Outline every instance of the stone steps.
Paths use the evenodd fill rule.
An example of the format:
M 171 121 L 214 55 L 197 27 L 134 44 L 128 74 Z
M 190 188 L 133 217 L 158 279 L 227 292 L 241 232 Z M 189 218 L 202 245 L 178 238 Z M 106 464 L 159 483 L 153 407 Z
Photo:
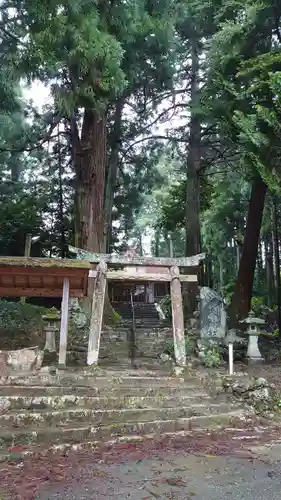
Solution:
M 38 391 L 34 391 L 35 396 L 25 395 L 5 395 L 5 409 L 14 410 L 36 410 L 40 409 L 61 410 L 69 408 L 84 408 L 100 410 L 101 408 L 106 409 L 161 408 L 165 408 L 186 407 L 192 405 L 200 404 L 202 400 L 206 401 L 211 400 L 210 396 L 204 394 L 184 395 L 178 395 L 172 398 L 170 395 L 158 394 L 157 393 L 153 396 L 117 396 L 99 397 L 68 395 L 58 395 L 54 396 L 38 395 Z
M 259 443 L 262 437 L 270 434 L 271 428 L 267 426 L 253 425 L 244 429 L 244 420 L 237 419 L 237 416 L 234 416 L 236 427 L 227 427 L 227 423 L 223 427 L 224 434 L 229 435 L 229 441 L 234 440 L 244 441 L 248 446 L 252 443 Z M 23 444 L 19 445 L 16 444 L 8 448 L 11 451 L 0 451 L 0 462 L 9 460 L 18 461 L 24 459 L 25 455 L 46 453 L 46 445 L 34 444 L 29 443 L 28 445 Z M 134 444 L 145 442 L 161 440 L 161 436 L 159 432 L 152 431 L 152 433 L 134 434 L 136 435 L 128 434 L 118 435 L 106 441 L 106 445 L 107 453 L 110 453 L 111 447 L 119 444 L 129 443 Z M 101 442 L 93 439 L 85 440 L 78 442 L 68 442 L 54 443 L 47 450 L 55 452 L 59 451 L 64 452 L 71 450 L 76 451 L 86 449 L 90 449 L 94 450 L 100 447 Z M 169 439 L 180 441 L 189 437 L 193 438 L 196 431 L 202 438 L 202 428 L 197 428 L 193 427 L 191 430 L 171 431 L 166 430 L 165 437 Z M 211 432 L 221 431 L 222 424 L 213 422 L 209 430 Z M 204 434 L 206 431 L 203 426 Z
M 34 426 L 24 427 L 17 429 L 0 429 L 0 449 L 2 453 L 6 453 L 14 447 L 32 445 L 47 445 L 49 448 L 52 445 L 62 445 L 65 443 L 80 443 L 84 441 L 107 441 L 124 436 L 127 436 L 126 440 L 129 441 L 129 436 L 134 439 L 137 436 L 141 436 L 149 434 L 154 434 L 160 437 L 167 433 L 171 433 L 175 434 L 179 432 L 201 429 L 213 429 L 223 425 L 227 425 L 233 420 L 240 419 L 243 415 L 242 410 L 237 410 L 230 412 L 188 417 L 175 420 L 162 420 L 115 423 L 108 425 L 92 426 L 94 425 L 69 425 L 53 427 L 41 426 Z
M 28 377 L 23 375 L 19 376 L 14 375 L 6 377 L 0 377 L 0 388 L 4 385 L 10 384 L 14 386 L 49 386 L 49 387 L 62 385 L 70 387 L 75 386 L 75 387 L 96 388 L 110 388 L 117 389 L 121 387 L 128 388 L 140 387 L 151 388 L 168 386 L 177 389 L 182 385 L 186 388 L 191 389 L 198 387 L 198 382 L 195 378 L 185 382 L 183 378 L 179 377 L 161 376 L 157 375 L 144 377 L 137 376 L 123 376 L 119 375 L 107 377 L 103 376 L 96 377 L 92 376 L 80 375 L 74 373 L 73 376 L 66 376 L 62 375 L 54 376 L 49 375 Z
M 60 371 L 53 375 L 46 373 L 28 376 L 23 374 L 0 377 L 0 459 L 7 456 L 20 448 L 21 453 L 31 452 L 40 447 L 45 450 L 75 445 L 79 446 L 83 443 L 93 443 L 137 440 L 154 434 L 161 438 L 166 434 L 175 434 L 189 432 L 193 429 L 215 429 L 242 421 L 245 414 L 242 408 L 232 405 L 224 399 L 213 399 L 208 392 L 199 378 L 191 377 L 186 380 L 182 377 L 170 376 L 166 373 L 158 370 L 112 370 L 97 370 L 95 374 L 89 370 L 68 372 Z
M 105 392 L 103 387 L 91 387 L 75 386 L 71 387 L 71 395 L 70 392 L 70 388 L 67 386 L 50 385 L 40 386 L 17 385 L 11 386 L 8 385 L 0 387 L 0 397 L 13 397 L 22 398 L 26 397 L 30 398 L 35 397 L 65 397 L 69 395 L 70 398 L 85 397 L 103 397 Z M 183 388 L 164 385 L 163 386 L 151 387 L 134 387 L 133 392 L 133 397 L 155 397 L 153 398 L 176 396 L 177 398 L 186 397 L 209 397 L 205 391 L 197 386 L 181 387 Z M 110 399 L 113 395 L 117 398 L 124 397 L 130 397 L 132 394 L 127 387 L 121 386 L 117 386 L 112 389 L 113 392 L 106 391 L 105 399 Z
M 0 416 L 0 429 L 9 429 L 19 427 L 42 425 L 47 427 L 60 426 L 63 428 L 69 425 L 75 425 L 83 422 L 96 427 L 115 424 L 142 422 L 186 419 L 193 416 L 202 417 L 216 416 L 219 413 L 225 413 L 233 411 L 234 407 L 226 403 L 222 404 L 210 403 L 207 405 L 202 402 L 197 404 L 191 404 L 187 407 L 172 407 L 132 408 L 106 409 L 76 408 L 52 410 L 31 410 L 21 411 L 12 410 Z

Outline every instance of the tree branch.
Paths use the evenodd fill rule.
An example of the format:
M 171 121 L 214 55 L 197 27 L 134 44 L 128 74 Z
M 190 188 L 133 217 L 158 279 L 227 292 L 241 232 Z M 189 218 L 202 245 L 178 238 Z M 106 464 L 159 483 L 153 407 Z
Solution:
M 139 144 L 148 140 L 153 140 L 151 139 L 158 140 L 165 140 L 173 142 L 173 141 L 183 143 L 188 143 L 188 139 L 182 139 L 174 137 L 168 136 L 154 135 L 153 135 L 139 139 L 132 144 L 124 151 L 122 153 L 121 161 L 126 156 L 128 152 L 132 149 L 138 144 Z

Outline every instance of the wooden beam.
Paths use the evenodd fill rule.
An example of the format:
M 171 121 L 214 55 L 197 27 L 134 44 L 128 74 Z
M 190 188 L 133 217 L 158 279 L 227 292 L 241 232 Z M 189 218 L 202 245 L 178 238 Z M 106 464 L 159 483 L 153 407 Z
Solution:
M 90 264 L 88 268 L 66 268 L 68 267 L 62 268 L 56 267 L 52 268 L 42 267 L 28 267 L 18 266 L 15 264 L 12 266 L 1 266 L 0 262 L 0 276 L 8 275 L 9 277 L 11 274 L 16 275 L 27 275 L 31 276 L 36 275 L 43 275 L 59 277 L 63 278 L 66 277 L 82 278 L 88 274 L 89 269 L 91 269 Z M 75 260 L 71 262 L 80 262 L 82 261 Z
M 59 368 L 66 368 L 67 339 L 68 331 L 68 321 L 69 299 L 69 279 L 65 277 L 63 284 L 63 292 L 61 308 L 61 316 L 60 335 L 59 358 Z
M 107 271 L 106 276 L 108 280 L 115 281 L 122 281 L 124 282 L 128 281 L 161 282 L 171 282 L 171 275 L 168 268 L 166 273 L 150 273 L 140 272 L 132 270 L 131 272 L 121 270 L 115 271 Z M 181 282 L 197 282 L 198 280 L 197 275 L 180 275 L 179 278 Z M 89 278 L 97 277 L 97 271 L 92 269 L 89 273 Z
M 23 296 L 30 297 L 58 297 L 58 298 L 62 297 L 62 289 L 42 288 L 28 288 L 26 287 L 22 288 L 17 288 L 15 285 L 15 288 L 11 287 L 0 287 L 0 297 L 19 297 Z M 70 297 L 81 298 L 85 297 L 84 290 L 78 289 L 70 289 Z
M 185 336 L 184 331 L 184 320 L 182 298 L 182 293 L 181 288 L 179 268 L 175 266 L 171 269 L 171 283 L 170 287 L 171 293 L 172 317 L 173 327 L 174 349 L 176 363 L 180 366 L 185 366 L 186 364 Z
M 202 253 L 191 257 L 171 258 L 141 257 L 136 256 L 132 258 L 122 255 L 102 254 L 92 253 L 75 247 L 69 246 L 69 251 L 77 256 L 77 258 L 83 260 L 87 260 L 93 263 L 99 263 L 101 260 L 109 264 L 132 266 L 138 265 L 147 266 L 166 266 L 170 267 L 174 266 L 189 267 L 198 266 L 202 260 L 204 260 L 206 254 Z
M 98 272 L 95 284 L 93 298 L 91 314 L 89 337 L 88 347 L 87 364 L 90 365 L 97 364 L 99 355 L 100 341 L 103 317 L 104 307 L 105 294 L 106 290 L 106 272 L 107 266 L 105 262 L 101 261 L 98 267 Z
M 0 267 L 6 267 L 10 268 L 13 267 L 30 268 L 34 269 L 35 268 L 46 268 L 50 271 L 56 269 L 60 270 L 64 269 L 75 270 L 86 270 L 92 267 L 87 258 L 87 261 L 72 259 L 57 259 L 49 258 L 27 257 L 0 257 Z

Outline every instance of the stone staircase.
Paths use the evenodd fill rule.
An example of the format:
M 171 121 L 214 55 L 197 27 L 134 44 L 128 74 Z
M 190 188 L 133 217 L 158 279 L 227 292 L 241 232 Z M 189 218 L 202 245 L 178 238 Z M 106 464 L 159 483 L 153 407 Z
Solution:
M 136 358 L 156 358 L 163 352 L 167 339 L 173 339 L 173 334 L 171 320 L 161 320 L 158 312 L 154 304 L 144 303 L 135 303 L 135 324 Z M 113 327 L 105 327 L 102 333 L 100 348 L 100 360 L 105 360 L 119 363 L 120 358 L 129 357 L 132 322 L 132 312 L 130 303 L 119 303 L 112 303 L 115 310 L 122 316 L 122 320 L 118 324 Z
M 54 375 L 46 373 L 0 377 L 0 460 L 17 457 L 21 458 L 24 454 L 50 449 L 62 449 L 122 441 L 133 441 L 155 437 L 161 438 L 165 435 L 178 436 L 200 429 L 216 429 L 242 421 L 246 418 L 243 408 L 233 404 L 224 399 L 213 398 L 195 376 L 185 380 L 179 377 L 173 377 L 160 370 L 149 371 L 119 370 L 99 370 L 95 373 L 88 371 L 58 372 Z
M 171 321 L 167 319 L 166 321 L 161 319 L 154 303 L 137 303 L 137 301 L 134 305 L 134 314 L 136 323 L 136 327 L 149 327 L 151 328 L 156 327 L 167 326 L 171 326 Z M 132 309 L 130 303 L 121 303 L 115 302 L 111 304 L 115 310 L 123 319 L 125 324 L 131 323 L 132 319 Z

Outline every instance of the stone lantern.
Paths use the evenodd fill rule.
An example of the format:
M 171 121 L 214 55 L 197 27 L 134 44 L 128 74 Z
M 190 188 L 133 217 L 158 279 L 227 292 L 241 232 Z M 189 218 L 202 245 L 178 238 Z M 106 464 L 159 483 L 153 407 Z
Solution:
M 255 317 L 254 312 L 250 310 L 249 315 L 246 319 L 241 321 L 241 323 L 246 323 L 248 326 L 247 331 L 248 337 L 249 335 L 247 354 L 248 359 L 252 361 L 263 361 L 263 359 L 258 346 L 258 338 L 261 332 L 260 327 L 265 324 L 265 320 Z
M 60 320 L 60 314 L 58 310 L 57 312 L 57 309 L 53 307 L 46 314 L 42 316 L 42 318 L 45 324 L 44 325 L 44 330 L 46 334 L 46 339 L 45 344 L 44 351 L 48 351 L 50 353 L 56 353 L 56 346 L 55 335 L 58 330 L 59 330 L 58 325 L 58 324 Z

